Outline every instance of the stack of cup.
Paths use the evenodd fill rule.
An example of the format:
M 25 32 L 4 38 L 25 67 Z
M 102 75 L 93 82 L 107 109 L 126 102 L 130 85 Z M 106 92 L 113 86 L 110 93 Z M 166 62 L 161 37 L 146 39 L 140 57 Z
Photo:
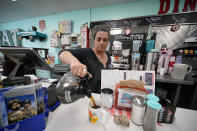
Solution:
M 165 72 L 166 72 L 166 68 L 160 68 L 160 76 L 164 76 Z
M 146 96 L 147 102 L 148 100 L 152 100 L 158 102 L 159 102 L 159 98 L 155 95 L 154 94 L 150 94 Z

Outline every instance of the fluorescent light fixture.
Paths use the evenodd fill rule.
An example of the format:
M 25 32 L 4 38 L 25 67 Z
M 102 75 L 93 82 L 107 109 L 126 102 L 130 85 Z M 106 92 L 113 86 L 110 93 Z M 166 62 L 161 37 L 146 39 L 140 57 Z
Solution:
M 14 2 L 18 0 L 10 0 Z

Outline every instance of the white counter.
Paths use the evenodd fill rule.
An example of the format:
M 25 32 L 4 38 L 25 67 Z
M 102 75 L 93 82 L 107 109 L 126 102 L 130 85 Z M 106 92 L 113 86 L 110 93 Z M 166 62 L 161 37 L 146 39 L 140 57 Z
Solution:
M 84 98 L 70 104 L 63 104 L 58 107 L 55 111 L 50 113 L 46 129 L 45 131 L 143 131 L 143 130 L 142 126 L 138 126 L 132 123 L 131 121 L 130 126 L 131 127 L 126 127 L 119 125 L 115 124 L 113 120 L 113 116 L 112 116 L 108 113 L 107 112 L 106 120 L 103 124 L 97 125 L 93 125 L 89 123 L 88 116 L 88 98 Z M 165 124 L 161 123 L 162 126 L 158 126 L 158 131 L 196 131 L 197 129 L 197 111 L 179 108 L 177 108 L 175 115 L 176 119 L 174 123 L 172 124 Z

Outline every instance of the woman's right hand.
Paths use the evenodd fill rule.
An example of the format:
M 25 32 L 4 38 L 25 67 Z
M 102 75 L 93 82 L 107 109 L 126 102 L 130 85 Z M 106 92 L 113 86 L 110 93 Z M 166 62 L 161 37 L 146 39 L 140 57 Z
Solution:
M 91 79 L 92 75 L 87 71 L 87 66 L 83 64 L 75 57 L 68 51 L 63 51 L 59 56 L 59 58 L 62 62 L 63 63 L 70 65 L 71 71 L 72 74 L 78 76 L 82 78 L 86 76 L 88 74 Z
M 92 76 L 87 70 L 87 66 L 79 62 L 75 61 L 76 62 L 72 62 L 70 65 L 71 71 L 72 74 L 78 76 L 82 78 L 86 76 L 88 74 L 91 78 Z

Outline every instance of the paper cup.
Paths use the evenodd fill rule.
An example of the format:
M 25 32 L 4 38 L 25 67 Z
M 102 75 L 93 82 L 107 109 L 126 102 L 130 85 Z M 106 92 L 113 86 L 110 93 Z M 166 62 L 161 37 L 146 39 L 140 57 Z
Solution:
M 165 74 L 165 70 L 167 69 L 164 68 L 160 68 L 160 75 L 163 76 Z

